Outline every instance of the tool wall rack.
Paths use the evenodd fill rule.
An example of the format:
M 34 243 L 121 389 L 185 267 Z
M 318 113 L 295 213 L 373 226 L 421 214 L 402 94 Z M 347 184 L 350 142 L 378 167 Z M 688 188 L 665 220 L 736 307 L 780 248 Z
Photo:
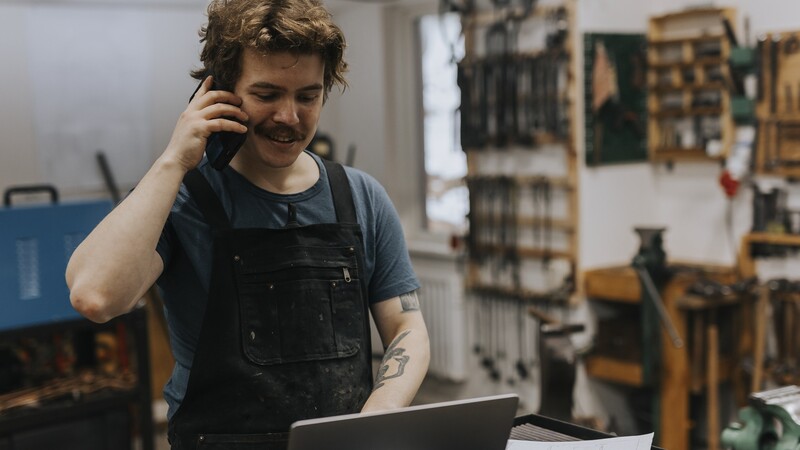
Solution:
M 39 380 L 34 384 L 0 394 L 0 449 L 132 450 L 134 437 L 139 437 L 141 450 L 151 450 L 155 448 L 151 394 L 147 315 L 142 307 L 103 324 L 96 324 L 83 318 L 0 330 L 0 348 L 15 348 L 19 343 L 33 340 L 52 341 L 57 338 L 66 341 L 70 335 L 80 349 L 75 364 L 80 370 L 73 374 Z M 103 369 L 99 355 L 104 354 L 122 362 L 120 370 Z M 116 351 L 101 342 L 99 336 L 111 333 L 118 337 Z M 52 359 L 65 363 L 69 358 L 61 357 Z
M 513 298 L 529 302 L 569 303 L 574 297 L 578 247 L 577 163 L 574 134 L 576 119 L 575 103 L 576 81 L 575 1 L 568 0 L 561 4 L 524 8 L 512 5 L 462 15 L 466 55 L 459 64 L 459 85 L 461 89 L 461 144 L 467 156 L 470 203 L 467 269 L 466 276 L 467 291 L 475 295 Z
M 733 143 L 735 131 L 731 107 L 731 90 L 736 87 L 728 63 L 731 51 L 736 10 L 732 8 L 694 8 L 651 18 L 648 31 L 648 146 L 651 161 L 710 160 L 726 158 Z M 716 150 L 708 152 L 714 146 L 714 142 L 718 142 Z M 731 31 L 726 32 L 725 21 Z
M 800 32 L 796 32 L 771 33 L 760 37 L 757 43 L 759 83 L 756 113 L 759 129 L 757 141 L 756 173 L 792 177 L 800 177 Z

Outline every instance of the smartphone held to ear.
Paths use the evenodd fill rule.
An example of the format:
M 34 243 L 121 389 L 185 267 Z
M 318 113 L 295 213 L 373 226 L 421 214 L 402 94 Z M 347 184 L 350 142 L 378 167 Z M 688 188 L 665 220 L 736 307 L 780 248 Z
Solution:
M 246 140 L 246 134 L 233 132 L 223 131 L 214 133 L 208 137 L 205 152 L 210 165 L 217 170 L 223 170 L 229 163 Z M 210 90 L 220 90 L 214 79 Z M 202 80 L 189 100 L 193 99 L 203 82 Z M 232 120 L 239 121 L 228 117 L 228 119 Z

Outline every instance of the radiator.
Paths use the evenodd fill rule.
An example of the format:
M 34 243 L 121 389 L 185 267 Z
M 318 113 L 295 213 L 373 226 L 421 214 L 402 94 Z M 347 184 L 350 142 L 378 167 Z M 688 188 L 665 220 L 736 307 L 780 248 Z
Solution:
M 463 278 L 459 272 L 456 258 L 429 254 L 422 252 L 411 252 L 412 262 L 421 284 L 419 292 L 420 305 L 427 327 L 430 339 L 431 357 L 428 374 L 435 377 L 460 382 L 467 378 L 467 368 L 468 346 L 466 306 L 463 283 Z

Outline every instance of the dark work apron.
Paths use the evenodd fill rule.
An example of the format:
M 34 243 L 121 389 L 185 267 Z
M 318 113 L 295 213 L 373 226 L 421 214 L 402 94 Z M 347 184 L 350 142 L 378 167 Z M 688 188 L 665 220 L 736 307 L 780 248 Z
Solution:
M 338 223 L 298 226 L 294 209 L 290 204 L 288 227 L 281 229 L 232 229 L 221 203 L 203 175 L 197 169 L 187 174 L 184 182 L 210 225 L 213 233 L 213 259 L 209 297 L 184 399 L 169 424 L 170 441 L 174 450 L 282 450 L 286 448 L 290 424 L 296 420 L 359 412 L 372 388 L 370 334 L 365 281 L 363 277 L 362 234 L 357 222 L 350 186 L 342 165 L 325 161 Z

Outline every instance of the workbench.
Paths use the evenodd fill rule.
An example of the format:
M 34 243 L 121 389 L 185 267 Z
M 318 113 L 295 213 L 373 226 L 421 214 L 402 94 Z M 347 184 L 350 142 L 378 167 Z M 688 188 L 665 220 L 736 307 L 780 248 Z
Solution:
M 720 334 L 736 339 L 741 313 L 740 302 L 733 300 L 711 303 L 686 294 L 689 287 L 700 279 L 712 279 L 720 283 L 733 283 L 738 279 L 733 268 L 681 264 L 680 268 L 662 288 L 661 297 L 676 329 L 686 344 L 680 348 L 675 347 L 660 323 L 642 319 L 642 293 L 639 279 L 634 269 L 628 266 L 611 267 L 587 271 L 584 275 L 585 293 L 591 304 L 599 304 L 620 310 L 624 320 L 598 324 L 598 344 L 586 360 L 587 373 L 592 378 L 635 388 L 650 388 L 656 393 L 652 399 L 654 426 L 658 445 L 671 450 L 689 450 L 694 411 L 690 407 L 691 395 L 703 393 L 708 396 L 709 406 L 706 412 L 710 431 L 719 428 L 717 388 L 723 382 L 741 383 L 737 377 L 731 377 L 740 360 L 739 347 L 731 345 L 719 352 Z M 648 349 L 646 335 L 656 326 L 660 335 L 660 345 L 653 351 Z M 709 449 L 719 437 L 718 432 L 709 431 Z M 608 338 L 609 333 L 615 335 L 618 339 Z M 705 351 L 710 358 L 702 357 Z
M 747 328 L 740 343 L 740 353 L 753 355 L 753 372 L 749 377 L 750 385 L 737 391 L 737 402 L 741 405 L 745 405 L 748 394 L 764 390 L 764 381 L 769 380 L 779 385 L 798 384 L 797 375 L 782 377 L 772 371 L 770 367 L 765 366 L 767 330 L 771 324 L 767 312 L 773 295 L 766 284 L 768 280 L 761 280 L 764 285 L 757 301 L 746 305 L 746 314 L 752 318 L 747 324 Z M 800 235 L 762 232 L 752 232 L 742 236 L 739 254 L 739 273 L 742 278 L 757 277 L 756 261 L 753 252 L 753 245 L 763 245 L 796 249 L 800 248 Z M 783 345 L 793 350 L 800 340 L 797 336 L 795 323 L 797 314 L 797 306 L 793 306 L 783 316 L 781 321 L 772 322 L 772 327 L 783 328 L 785 335 Z M 789 299 L 789 304 L 797 305 L 800 301 L 794 293 Z M 794 357 L 796 352 L 792 351 L 790 356 Z
M 124 333 L 127 346 L 126 356 L 130 358 L 132 385 L 126 388 L 105 388 L 86 394 L 61 397 L 28 406 L 0 411 L 0 449 L 23 449 L 39 450 L 56 448 L 63 450 L 130 450 L 135 436 L 139 438 L 141 450 L 151 450 L 155 449 L 150 380 L 150 362 L 148 350 L 148 327 L 146 311 L 141 307 L 103 324 L 94 323 L 84 319 L 79 319 L 10 330 L 0 330 L 0 344 L 26 339 L 49 336 L 56 334 L 66 336 L 72 334 L 105 332 Z M 45 388 L 31 388 L 26 390 L 35 393 Z

